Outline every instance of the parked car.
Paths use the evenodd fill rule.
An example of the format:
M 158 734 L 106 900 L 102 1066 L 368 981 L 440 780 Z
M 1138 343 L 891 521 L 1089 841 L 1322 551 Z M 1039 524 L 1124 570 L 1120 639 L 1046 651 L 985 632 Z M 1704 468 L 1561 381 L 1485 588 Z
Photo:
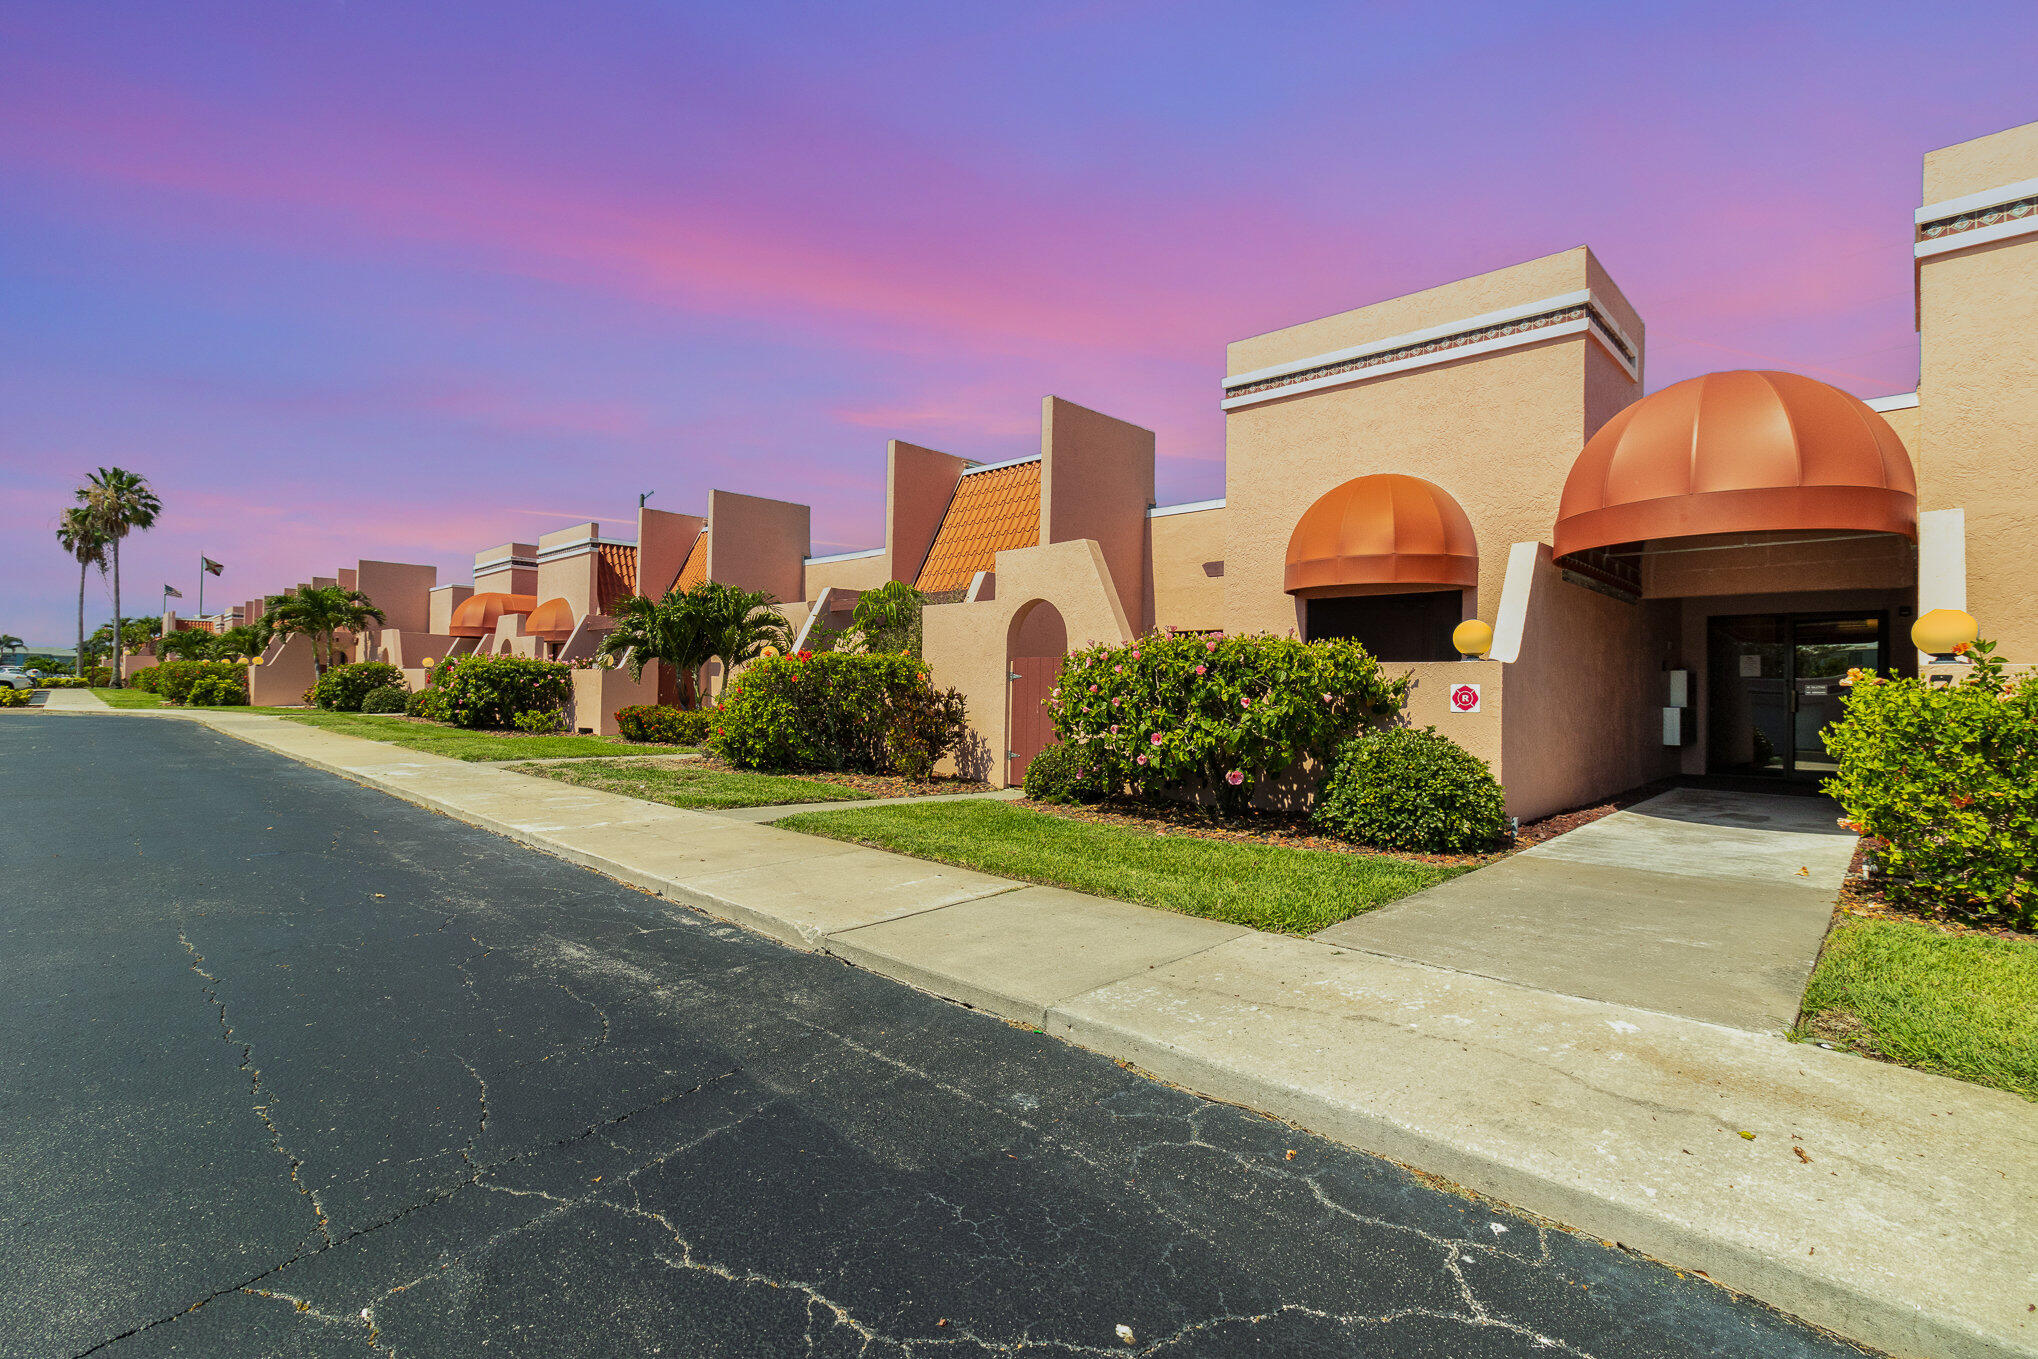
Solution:
M 15 666 L 0 667 L 0 683 L 4 683 L 16 690 L 33 689 L 36 681 L 27 671 Z

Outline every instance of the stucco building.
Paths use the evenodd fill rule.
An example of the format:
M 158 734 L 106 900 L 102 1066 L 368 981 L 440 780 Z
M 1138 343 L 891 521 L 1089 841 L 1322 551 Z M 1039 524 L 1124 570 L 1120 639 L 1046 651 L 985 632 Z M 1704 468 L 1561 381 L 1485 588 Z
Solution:
M 929 593 L 924 650 L 940 681 L 966 693 L 977 737 L 963 765 L 1012 782 L 1049 736 L 1038 702 L 1068 646 L 1128 639 L 1149 627 L 1356 637 L 1415 682 L 1410 712 L 1491 762 L 1517 815 L 1537 816 L 1668 775 L 1811 779 L 1832 766 L 1818 733 L 1836 715 L 1848 666 L 1917 669 L 1908 627 L 1925 610 L 1966 608 L 2013 664 L 2038 663 L 2028 546 L 2038 495 L 2038 123 L 1929 153 L 1912 235 L 1921 367 L 1917 392 L 1856 394 L 1789 372 L 1716 372 L 1645 395 L 1646 324 L 1587 247 L 1244 339 L 1228 347 L 1221 399 L 1226 421 L 1226 493 L 1221 501 L 1154 508 L 1152 433 L 1052 397 L 1044 403 L 1040 454 L 986 467 L 902 441 L 889 445 L 884 547 L 807 561 L 796 617 L 839 619 L 861 589 L 905 579 Z M 1473 618 L 1492 625 L 1484 657 L 1461 658 L 1452 632 Z

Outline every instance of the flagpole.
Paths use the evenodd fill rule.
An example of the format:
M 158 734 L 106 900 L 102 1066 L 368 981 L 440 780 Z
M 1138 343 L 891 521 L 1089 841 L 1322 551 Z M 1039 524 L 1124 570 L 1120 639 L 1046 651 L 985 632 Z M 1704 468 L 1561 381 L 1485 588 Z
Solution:
M 197 614 L 202 620 L 205 616 L 203 608 L 203 598 L 204 580 L 207 573 L 204 566 L 206 558 L 201 553 L 201 567 L 198 585 L 198 595 Z

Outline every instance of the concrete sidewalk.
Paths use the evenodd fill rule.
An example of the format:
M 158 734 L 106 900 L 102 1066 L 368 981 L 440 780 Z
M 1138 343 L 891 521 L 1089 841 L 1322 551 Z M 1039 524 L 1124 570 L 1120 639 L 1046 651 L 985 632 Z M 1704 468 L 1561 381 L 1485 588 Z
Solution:
M 1559 992 L 1774 1034 L 1791 1030 L 1855 847 L 1855 837 L 1838 830 L 1838 807 L 1824 797 L 1764 795 L 1679 788 L 1488 866 L 1333 926 L 1315 936 L 1328 942 Z
M 1712 1278 L 1828 1328 L 1901 1355 L 2038 1356 L 2038 1107 L 2005 1093 L 1696 1020 L 1083 896 L 358 740 L 274 718 L 216 713 L 185 718 L 499 832 L 669 899 L 1055 1033 L 1203 1093 L 1266 1111 Z
M 113 711 L 110 705 L 88 689 L 66 688 L 44 690 L 41 707 L 45 710 Z

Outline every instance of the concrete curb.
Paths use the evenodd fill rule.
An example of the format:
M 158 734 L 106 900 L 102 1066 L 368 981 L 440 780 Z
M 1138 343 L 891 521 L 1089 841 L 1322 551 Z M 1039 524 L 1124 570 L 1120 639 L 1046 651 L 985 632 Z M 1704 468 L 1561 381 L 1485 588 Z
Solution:
M 494 832 L 796 947 L 821 950 L 941 996 L 1023 1021 L 1211 1097 L 1245 1105 L 1643 1252 L 1891 1353 L 1982 1359 L 2038 1356 L 2038 1163 L 2038 1107 L 2000 1092 L 1759 1035 L 1301 940 L 1242 931 L 1126 949 L 1127 934 L 1042 948 L 1035 887 L 788 832 L 586 791 L 582 826 L 543 826 L 475 806 L 476 800 L 528 805 L 535 791 L 490 781 L 535 778 L 320 733 L 264 740 L 278 719 L 192 713 L 189 720 Z M 1061 892 L 1054 909 L 1077 907 L 1163 932 L 1189 918 Z M 803 889 L 785 865 L 829 861 L 825 887 Z M 430 778 L 495 790 L 460 798 L 428 787 Z

